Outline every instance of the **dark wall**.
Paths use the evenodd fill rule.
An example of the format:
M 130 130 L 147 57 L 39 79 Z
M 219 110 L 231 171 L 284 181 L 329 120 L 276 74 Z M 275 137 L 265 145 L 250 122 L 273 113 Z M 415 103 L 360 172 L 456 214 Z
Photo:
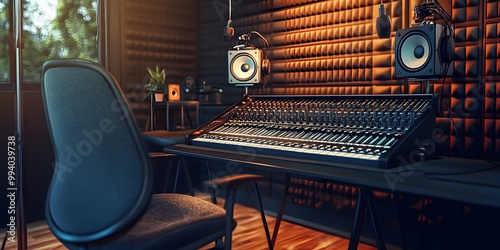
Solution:
M 23 156 L 22 165 L 24 174 L 25 192 L 25 212 L 27 221 L 34 221 L 44 219 L 45 199 L 53 170 L 54 159 L 51 141 L 48 133 L 40 91 L 38 86 L 31 86 L 33 90 L 27 91 L 23 91 L 22 114 L 22 119 Z M 3 141 L 0 147 L 6 155 L 7 149 L 7 136 L 14 136 L 16 131 L 15 114 L 15 93 L 11 91 L 0 92 L 0 117 L 2 117 L 2 122 L 0 122 L 0 135 Z M 7 187 L 7 169 L 0 172 L 0 182 L 2 187 Z M 6 195 L 2 195 L 0 204 L 4 204 L 3 207 L 8 208 L 8 202 Z M 1 221 L 7 223 L 8 213 L 1 213 Z
M 110 10 L 118 20 L 109 20 L 112 24 L 110 30 L 119 29 L 118 37 L 111 37 L 113 43 L 109 45 L 114 53 L 110 55 L 114 70 L 110 71 L 118 78 L 135 115 L 140 128 L 144 128 L 149 117 L 150 107 L 149 99 L 143 100 L 146 92 L 143 88 L 148 80 L 146 67 L 166 69 L 166 83 L 180 83 L 188 76 L 197 77 L 198 66 L 197 62 L 198 52 L 197 48 L 198 0 L 186 0 L 182 1 L 170 0 L 149 0 L 141 1 L 127 0 L 113 2 Z M 117 11 L 121 15 L 116 15 Z
M 15 96 L 14 92 L 10 91 L 0 92 L 0 106 L 2 107 L 0 110 L 0 117 L 2 117 L 0 124 L 0 134 L 1 138 L 0 150 L 2 150 L 2 160 L 7 158 L 7 151 L 8 153 L 7 144 L 8 140 L 6 139 L 10 136 L 14 136 L 16 131 L 15 122 Z M 7 187 L 7 182 L 8 172 L 6 166 L 4 171 L 0 171 L 0 184 L 3 188 L 3 190 Z M 2 190 L 0 200 L 0 206 L 4 208 L 8 208 L 9 200 L 7 199 L 5 191 Z M 0 213 L 0 223 L 5 226 L 8 222 L 8 216 L 7 212 L 2 212 L 4 213 Z
M 45 203 L 47 192 L 55 165 L 54 154 L 50 137 L 48 130 L 41 93 L 38 89 L 34 91 L 27 91 L 23 92 L 23 105 L 22 122 L 23 144 L 23 167 L 25 175 L 25 210 L 28 221 L 33 221 L 40 220 L 45 218 Z

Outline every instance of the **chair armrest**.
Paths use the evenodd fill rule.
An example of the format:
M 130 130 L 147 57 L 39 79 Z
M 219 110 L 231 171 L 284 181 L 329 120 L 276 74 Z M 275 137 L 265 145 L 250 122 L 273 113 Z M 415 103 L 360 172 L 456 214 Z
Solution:
M 204 182 L 203 185 L 207 188 L 214 189 L 212 190 L 223 189 L 236 189 L 240 186 L 251 183 L 255 183 L 254 182 L 267 180 L 268 179 L 260 175 L 248 174 L 237 174 L 235 175 L 230 175 L 210 180 Z

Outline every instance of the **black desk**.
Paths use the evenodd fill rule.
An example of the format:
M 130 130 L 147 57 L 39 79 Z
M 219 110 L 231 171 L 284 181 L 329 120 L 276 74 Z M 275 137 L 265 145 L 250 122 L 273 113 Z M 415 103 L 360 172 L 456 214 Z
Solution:
M 252 152 L 247 151 L 241 152 L 180 144 L 164 148 L 164 152 L 177 154 L 181 156 L 212 160 L 232 162 L 238 166 L 305 176 L 352 184 L 357 186 L 395 193 L 409 193 L 493 207 L 500 208 L 500 168 L 495 165 L 485 161 L 445 157 L 392 169 L 379 169 L 345 164 L 331 163 L 259 154 L 257 149 Z

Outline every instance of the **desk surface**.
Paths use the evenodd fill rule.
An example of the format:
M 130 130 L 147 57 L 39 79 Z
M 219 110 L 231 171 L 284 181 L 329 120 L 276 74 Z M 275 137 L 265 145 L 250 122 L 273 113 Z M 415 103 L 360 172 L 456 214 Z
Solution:
M 383 191 L 409 193 L 448 199 L 463 202 L 496 207 L 500 207 L 500 166 L 485 161 L 445 157 L 440 158 L 392 169 L 381 169 L 329 162 L 315 161 L 259 154 L 258 149 L 241 152 L 189 145 L 180 144 L 164 148 L 166 153 L 173 153 L 184 156 L 211 160 L 226 161 L 236 163 L 235 168 L 240 166 L 263 170 L 293 174 L 369 187 Z

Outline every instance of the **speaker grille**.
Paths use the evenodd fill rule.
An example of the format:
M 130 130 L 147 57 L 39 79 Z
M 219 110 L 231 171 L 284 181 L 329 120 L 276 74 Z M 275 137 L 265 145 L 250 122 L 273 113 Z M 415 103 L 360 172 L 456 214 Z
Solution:
M 242 53 L 237 55 L 232 59 L 230 69 L 232 76 L 240 81 L 248 81 L 252 79 L 256 74 L 257 73 L 256 60 L 248 53 Z
M 168 101 L 180 101 L 180 84 L 169 84 L 168 87 Z
M 398 49 L 399 49 L 401 55 L 399 59 L 401 60 L 401 64 L 406 70 L 411 71 L 418 71 L 425 67 L 429 63 L 431 56 L 431 44 L 429 40 L 425 35 L 420 32 L 416 32 L 412 33 L 410 32 L 403 38 Z

